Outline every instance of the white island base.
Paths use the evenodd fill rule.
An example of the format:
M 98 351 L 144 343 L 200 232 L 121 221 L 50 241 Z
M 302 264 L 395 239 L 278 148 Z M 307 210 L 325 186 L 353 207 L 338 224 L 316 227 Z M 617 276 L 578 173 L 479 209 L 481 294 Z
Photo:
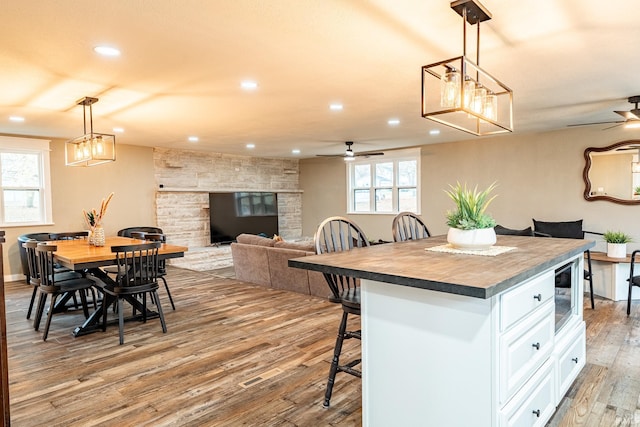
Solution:
M 582 280 L 576 279 L 574 308 L 556 334 L 554 271 L 556 265 L 546 271 L 488 299 L 477 298 L 363 279 L 361 283 L 362 310 L 363 394 L 363 426 L 436 426 L 441 427 L 544 426 L 554 412 L 557 405 L 585 363 L 585 331 L 582 316 Z M 582 272 L 582 255 L 573 259 L 575 272 Z

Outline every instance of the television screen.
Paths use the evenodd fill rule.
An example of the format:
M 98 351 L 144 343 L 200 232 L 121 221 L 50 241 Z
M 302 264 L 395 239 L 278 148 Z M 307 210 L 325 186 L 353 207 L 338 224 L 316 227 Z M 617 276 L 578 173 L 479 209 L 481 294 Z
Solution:
M 278 218 L 277 195 L 272 192 L 232 192 L 228 193 L 209 193 L 210 222 L 211 244 L 230 243 L 235 240 L 236 236 L 243 233 L 262 235 L 270 237 L 278 233 Z

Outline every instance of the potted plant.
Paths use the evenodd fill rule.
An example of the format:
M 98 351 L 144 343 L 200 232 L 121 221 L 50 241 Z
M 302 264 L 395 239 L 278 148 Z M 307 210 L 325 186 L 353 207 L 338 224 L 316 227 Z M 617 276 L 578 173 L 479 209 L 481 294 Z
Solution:
M 492 216 L 486 213 L 487 207 L 496 196 L 490 197 L 490 193 L 497 186 L 495 182 L 483 191 L 479 191 L 476 185 L 472 191 L 466 184 L 462 185 L 458 182 L 455 186 L 449 185 L 450 189 L 444 191 L 454 202 L 456 206 L 455 210 L 447 212 L 446 216 L 449 229 L 447 237 L 448 243 L 457 248 L 477 250 L 487 249 L 496 243 L 496 235 L 493 227 L 497 224 Z
M 607 242 L 607 256 L 611 258 L 626 258 L 626 244 L 631 241 L 631 237 L 628 235 L 620 231 L 606 231 L 603 235 L 604 240 Z

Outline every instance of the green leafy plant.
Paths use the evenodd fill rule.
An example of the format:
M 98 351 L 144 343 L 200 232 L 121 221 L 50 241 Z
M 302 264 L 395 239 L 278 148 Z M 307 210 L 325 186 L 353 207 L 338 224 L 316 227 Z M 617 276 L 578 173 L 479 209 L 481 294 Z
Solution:
M 620 231 L 606 231 L 603 235 L 604 240 L 608 243 L 614 243 L 619 244 L 624 243 L 628 243 L 632 240 L 630 236 Z
M 636 186 L 634 189 L 634 194 L 639 195 L 640 195 L 640 186 Z
M 477 185 L 472 191 L 465 183 L 464 186 L 457 182 L 456 186 L 449 185 L 450 190 L 444 190 L 447 195 L 453 200 L 456 205 L 457 209 L 453 211 L 448 211 L 446 217 L 448 226 L 464 230 L 468 230 L 488 228 L 494 227 L 496 224 L 495 220 L 485 212 L 487 207 L 496 196 L 489 197 L 491 192 L 496 186 L 495 182 L 483 191 L 478 191 Z

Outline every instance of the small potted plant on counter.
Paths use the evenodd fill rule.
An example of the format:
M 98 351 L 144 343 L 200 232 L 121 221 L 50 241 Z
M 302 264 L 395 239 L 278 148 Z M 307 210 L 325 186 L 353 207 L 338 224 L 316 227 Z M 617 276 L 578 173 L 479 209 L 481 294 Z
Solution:
M 487 207 L 496 196 L 490 197 L 490 193 L 497 186 L 495 182 L 483 191 L 479 191 L 477 186 L 472 190 L 465 185 L 458 183 L 454 186 L 450 185 L 450 189 L 445 191 L 454 202 L 457 210 L 447 211 L 447 224 L 450 228 L 447 237 L 449 244 L 456 248 L 471 250 L 479 250 L 488 249 L 496 243 L 496 235 L 493 227 L 497 224 L 492 216 L 486 213 Z
M 631 241 L 631 237 L 628 235 L 620 231 L 606 231 L 603 235 L 604 240 L 607 242 L 607 256 L 611 258 L 626 258 L 626 244 Z

